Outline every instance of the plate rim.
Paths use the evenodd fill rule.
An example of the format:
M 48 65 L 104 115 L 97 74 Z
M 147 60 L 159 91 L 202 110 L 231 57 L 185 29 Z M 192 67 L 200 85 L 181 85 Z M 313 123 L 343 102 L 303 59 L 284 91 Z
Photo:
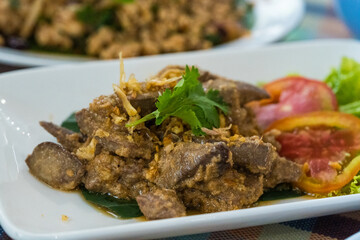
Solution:
M 288 206 L 306 207 L 310 202 L 302 201 L 303 202 L 283 203 L 278 205 L 262 206 L 255 208 L 244 209 L 232 211 L 189 216 L 182 218 L 169 219 L 146 222 L 139 222 L 122 225 L 106 227 L 102 227 L 91 230 L 69 231 L 65 233 L 43 234 L 36 234 L 20 229 L 7 219 L 4 213 L 2 212 L 3 206 L 0 209 L 0 223 L 6 232 L 13 238 L 32 239 L 58 238 L 65 239 L 70 239 L 75 237 L 79 239 L 88 239 L 90 234 L 94 238 L 105 235 L 100 231 L 109 231 L 105 236 L 114 238 L 114 234 L 118 234 L 123 233 L 124 229 L 129 229 L 130 224 L 136 226 L 133 230 L 141 226 L 152 228 L 160 222 L 169 221 L 174 224 L 173 227 L 181 220 L 186 219 L 193 223 L 199 223 L 204 222 L 208 223 L 208 218 L 215 218 L 218 220 L 230 221 L 228 214 L 236 216 L 240 211 L 249 213 L 260 211 L 255 209 L 268 210 L 273 210 L 267 214 L 272 214 L 276 213 L 276 209 Z M 360 42 L 355 40 L 335 39 L 337 40 L 321 40 L 280 44 L 265 47 L 261 49 L 251 50 L 236 50 L 237 53 L 250 52 L 255 52 L 288 48 L 292 48 L 300 46 L 306 46 L 310 44 L 315 46 L 322 45 L 342 44 L 343 45 L 355 44 L 360 47 Z M 94 65 L 113 64 L 118 60 L 110 60 L 99 62 L 88 62 L 77 65 L 68 65 L 45 67 L 41 67 L 33 69 L 28 69 L 2 74 L 0 76 L 0 85 L 9 75 L 24 75 L 32 73 L 73 68 L 80 68 Z M 351 195 L 329 198 L 310 200 L 317 205 L 311 207 L 318 207 L 321 211 L 321 207 L 347 203 L 351 204 L 360 199 L 360 194 Z M 184 56 L 191 55 L 203 55 L 205 56 L 217 54 L 221 52 L 203 52 L 201 53 L 185 53 L 179 54 Z M 237 54 L 232 50 L 223 50 L 222 54 Z M 172 58 L 175 56 L 154 56 L 148 58 Z M 314 216 L 328 215 L 329 211 L 324 211 L 320 214 L 316 213 Z M 152 232 L 162 229 L 163 225 L 159 224 Z M 125 61 L 136 61 L 141 59 L 126 59 Z M 343 212 L 339 209 L 329 214 Z M 229 224 L 229 228 L 225 228 L 221 227 L 221 230 L 230 229 L 232 225 Z M 360 205 L 357 204 L 353 209 L 360 209 Z M 193 231 L 192 233 L 208 232 L 209 231 Z M 81 236 L 85 231 L 89 234 L 85 236 Z M 292 218 L 293 220 L 302 218 L 300 215 L 299 218 Z M 171 234 L 166 234 L 166 236 L 171 236 Z M 213 230 L 216 231 L 216 225 Z M 242 213 L 239 217 L 243 217 Z M 128 236 L 124 236 L 128 240 Z M 137 238 L 140 236 L 133 236 Z M 252 224 L 251 226 L 256 226 Z

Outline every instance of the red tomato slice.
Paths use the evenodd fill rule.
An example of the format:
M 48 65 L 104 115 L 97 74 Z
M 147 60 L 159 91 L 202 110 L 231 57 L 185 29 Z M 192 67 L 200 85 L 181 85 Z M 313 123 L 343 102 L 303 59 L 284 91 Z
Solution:
M 360 119 L 352 115 L 333 111 L 319 111 L 285 118 L 277 121 L 270 125 L 266 131 L 276 129 L 282 132 L 275 138 L 282 145 L 279 154 L 293 161 L 303 165 L 304 175 L 295 185 L 306 192 L 313 193 L 327 193 L 341 188 L 353 179 L 353 178 L 360 170 Z
M 272 100 L 264 100 L 259 102 L 251 103 L 250 106 L 253 107 L 259 126 L 264 129 L 273 122 L 280 119 L 298 114 L 324 110 L 337 110 L 338 106 L 336 98 L 331 89 L 324 83 L 316 80 L 312 80 L 298 76 L 290 76 L 272 82 L 264 86 L 265 90 L 270 94 Z

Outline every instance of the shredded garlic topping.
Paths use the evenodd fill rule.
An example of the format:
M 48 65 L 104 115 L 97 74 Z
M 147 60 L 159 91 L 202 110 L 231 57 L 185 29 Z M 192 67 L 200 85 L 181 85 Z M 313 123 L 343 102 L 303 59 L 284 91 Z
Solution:
M 136 116 L 138 113 L 136 109 L 132 106 L 130 102 L 127 98 L 127 97 L 121 88 L 115 84 L 113 84 L 113 88 L 118 97 L 121 99 L 124 107 L 129 116 Z
M 120 79 L 119 86 L 115 84 L 112 85 L 114 90 L 114 91 L 121 100 L 126 111 L 130 117 L 134 117 L 134 116 L 138 115 L 138 113 L 136 109 L 132 106 L 126 95 L 124 91 L 126 87 L 126 83 L 125 80 L 126 76 L 124 70 L 124 65 L 121 51 L 119 54 L 120 66 Z M 130 80 L 134 81 L 134 78 L 136 82 L 137 82 L 134 76 L 132 74 L 130 77 Z
M 124 65 L 122 56 L 122 52 L 119 53 L 120 67 L 120 79 L 119 86 L 121 90 L 122 88 L 122 91 L 125 87 L 125 83 L 126 75 L 124 69 Z
M 94 158 L 95 154 L 96 147 L 97 143 L 97 140 L 94 138 L 92 138 L 90 142 L 86 145 L 85 143 L 82 147 L 78 148 L 75 154 L 78 158 L 82 159 L 91 160 Z

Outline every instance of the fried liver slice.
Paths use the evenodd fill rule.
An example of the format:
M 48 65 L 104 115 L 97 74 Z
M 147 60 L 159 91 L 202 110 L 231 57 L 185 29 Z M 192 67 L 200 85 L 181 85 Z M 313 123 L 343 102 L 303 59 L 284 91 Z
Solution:
M 72 152 L 81 146 L 82 142 L 84 142 L 83 136 L 68 129 L 59 126 L 53 123 L 44 121 L 41 121 L 40 124 L 45 130 L 55 137 L 56 137 L 58 142 L 67 150 Z
M 179 217 L 186 216 L 186 211 L 185 207 L 179 198 L 174 190 L 162 189 L 157 189 L 153 191 L 136 197 L 136 200 L 141 210 L 145 217 L 149 220 L 161 219 Z
M 85 172 L 84 166 L 80 160 L 74 155 L 69 152 L 61 146 L 57 144 L 50 142 L 45 142 L 40 144 L 34 149 L 32 154 L 27 157 L 26 162 L 29 168 L 31 173 L 40 180 L 54 188 L 62 190 L 72 190 L 76 188 L 80 182 Z
M 173 189 L 182 184 L 181 181 L 191 179 L 198 171 L 201 167 L 205 173 L 205 178 L 212 178 L 213 176 L 217 177 L 223 173 L 225 169 L 231 167 L 231 159 L 229 150 L 225 143 L 220 142 L 214 143 L 208 143 L 202 144 L 190 142 L 181 142 L 175 145 L 173 150 L 168 153 L 162 151 L 160 158 L 158 170 L 159 175 L 155 182 L 158 186 L 165 188 Z

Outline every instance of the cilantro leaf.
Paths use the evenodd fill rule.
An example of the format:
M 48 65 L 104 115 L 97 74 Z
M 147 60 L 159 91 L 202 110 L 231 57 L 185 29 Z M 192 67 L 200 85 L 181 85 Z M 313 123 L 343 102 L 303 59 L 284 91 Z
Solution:
M 211 89 L 206 93 L 198 79 L 200 75 L 198 69 L 194 67 L 190 68 L 186 65 L 185 73 L 172 91 L 170 89 L 166 89 L 158 98 L 156 104 L 157 110 L 136 121 L 126 125 L 127 127 L 131 127 L 152 119 L 155 119 L 156 125 L 160 125 L 166 118 L 173 116 L 182 119 L 185 123 L 189 124 L 192 130 L 195 135 L 205 135 L 201 128 L 204 127 L 211 129 L 214 127 L 220 127 L 218 108 L 226 114 L 228 113 L 228 105 L 224 102 L 219 93 L 219 91 Z

